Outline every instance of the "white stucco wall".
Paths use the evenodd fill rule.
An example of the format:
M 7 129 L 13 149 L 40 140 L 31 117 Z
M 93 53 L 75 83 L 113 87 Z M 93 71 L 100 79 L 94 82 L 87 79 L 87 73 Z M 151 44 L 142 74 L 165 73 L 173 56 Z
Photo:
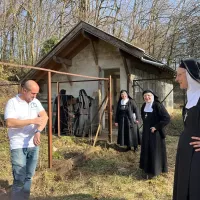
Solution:
M 98 58 L 98 64 L 102 71 L 100 76 L 104 78 L 104 70 L 111 69 L 120 69 L 120 89 L 126 89 L 127 85 L 126 74 L 122 59 L 118 49 L 111 45 L 105 42 L 100 40 L 99 42 L 95 44 L 96 51 Z M 67 72 L 72 73 L 98 77 L 99 75 L 99 70 L 95 63 L 93 55 L 93 50 L 90 44 L 76 55 L 72 60 L 72 66 L 68 68 Z M 69 83 L 60 83 L 60 89 L 65 89 L 67 94 L 73 95 L 74 97 L 78 97 L 80 89 L 85 89 L 89 96 L 94 97 L 98 94 L 98 81 L 93 82 L 76 82 L 72 83 L 72 87 Z M 52 78 L 52 82 L 61 81 L 69 81 L 66 75 L 53 74 Z M 57 93 L 56 83 L 52 83 L 52 97 L 55 97 Z M 87 78 L 76 77 L 74 76 L 70 76 L 71 80 L 87 80 Z M 47 89 L 46 83 L 43 87 L 43 95 L 47 94 Z M 108 84 L 102 81 L 102 92 L 104 92 L 104 84 Z M 60 70 L 66 72 L 65 67 Z M 104 96 L 102 93 L 102 99 Z

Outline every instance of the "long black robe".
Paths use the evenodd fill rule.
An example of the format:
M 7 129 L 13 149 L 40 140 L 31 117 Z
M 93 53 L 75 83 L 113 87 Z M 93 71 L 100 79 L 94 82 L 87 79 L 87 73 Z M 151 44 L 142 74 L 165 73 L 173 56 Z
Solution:
M 62 89 L 60 92 L 60 129 L 61 133 L 64 133 L 65 132 L 64 129 L 67 129 L 67 125 L 68 115 L 66 108 L 67 108 L 67 102 L 68 98 L 72 98 L 74 96 L 70 95 L 67 95 L 65 94 L 66 90 Z M 56 112 L 56 116 L 54 124 L 54 128 L 56 133 L 58 132 L 58 110 L 57 106 L 58 100 L 58 96 L 57 96 L 54 103 L 55 108 Z
M 79 91 L 78 108 L 75 115 L 75 119 L 74 126 L 73 131 L 74 129 L 74 135 L 77 136 L 85 136 L 89 134 L 90 125 L 90 113 L 91 101 L 91 97 L 89 97 L 84 89 L 82 89 Z
M 200 100 L 197 105 L 188 109 L 183 109 L 183 121 L 185 117 L 186 118 L 184 122 L 184 129 L 180 136 L 177 151 L 175 170 L 174 187 L 173 196 L 173 200 L 199 200 L 200 198 L 200 152 L 195 152 L 193 146 L 192 146 L 188 144 L 192 141 L 191 137 L 193 136 L 200 137 Z
M 168 172 L 167 165 L 166 147 L 165 140 L 165 133 L 164 128 L 170 121 L 170 117 L 168 113 L 164 107 L 160 102 L 154 101 L 152 106 L 153 110 L 153 112 L 144 112 L 144 108 L 146 103 L 143 104 L 141 110 L 141 115 L 143 122 L 142 144 L 141 145 L 140 167 L 142 169 L 146 172 L 144 173 L 150 174 L 154 176 L 156 176 L 163 172 Z M 156 132 L 152 133 L 150 127 L 156 127 Z
M 138 126 L 134 121 L 133 117 L 133 113 L 135 113 L 137 121 L 138 119 L 139 121 L 139 112 L 136 106 L 136 105 L 132 99 L 129 99 L 125 106 L 121 105 L 121 99 L 118 103 L 117 110 L 116 109 L 115 123 L 118 123 L 118 133 L 117 144 L 119 144 L 121 146 L 125 146 L 137 148 L 138 144 L 140 144 L 140 139 Z

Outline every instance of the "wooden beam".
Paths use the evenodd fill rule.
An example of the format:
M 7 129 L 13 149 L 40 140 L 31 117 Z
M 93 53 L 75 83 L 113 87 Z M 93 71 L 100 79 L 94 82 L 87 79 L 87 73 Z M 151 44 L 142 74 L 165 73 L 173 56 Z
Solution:
M 43 59 L 39 61 L 40 62 L 35 65 L 37 66 L 41 66 L 41 67 L 45 66 L 54 55 L 58 55 L 67 45 L 71 43 L 75 36 L 77 36 L 82 32 L 79 30 L 82 30 L 82 23 L 79 24 L 71 31 L 56 45 Z
M 98 58 L 97 53 L 95 47 L 95 41 L 96 43 L 99 39 L 93 35 L 83 30 L 82 29 L 82 33 L 85 38 L 90 41 L 91 47 L 92 47 L 92 51 L 94 59 L 96 65 L 98 66 Z
M 125 69 L 127 77 L 127 91 L 129 94 L 129 90 L 131 79 L 130 81 L 131 74 L 131 70 L 127 63 L 126 57 L 124 56 L 123 51 L 122 52 L 119 48 L 119 51 L 121 55 Z
M 93 41 L 97 41 L 100 39 L 97 37 L 92 34 L 91 34 L 84 30 L 82 30 L 82 33 L 85 38 Z
M 101 128 L 101 125 L 103 117 L 104 114 L 108 103 L 108 98 L 107 96 L 106 100 L 103 110 L 100 116 L 98 128 L 94 139 L 93 146 L 95 146 L 99 132 Z
M 70 59 L 68 59 L 56 56 L 53 56 L 53 60 L 57 63 L 62 64 L 66 64 L 64 65 L 71 66 L 72 64 L 72 60 Z
M 96 37 L 105 41 L 118 48 L 120 48 L 134 56 L 139 58 L 143 56 L 144 55 L 144 51 L 141 49 L 123 41 L 105 32 L 100 30 L 97 28 L 86 23 L 84 23 L 83 22 L 82 27 L 84 30 L 86 32 Z
M 69 60 L 70 60 L 79 52 L 89 44 L 89 40 L 83 39 L 85 40 L 78 41 L 78 42 L 74 44 L 70 43 L 69 47 L 70 46 L 74 46 L 72 47 L 71 47 L 64 51 L 59 54 L 60 59 L 61 58 L 65 58 Z M 63 66 L 59 63 L 56 63 L 53 59 L 53 57 L 49 62 L 48 66 L 52 66 L 51 67 L 52 70 L 56 69 L 58 72 L 61 68 Z M 42 71 L 41 71 L 36 75 L 37 74 L 33 74 L 34 77 L 37 77 L 37 80 L 39 80 L 45 76 L 46 76 L 46 73 Z M 53 73 L 52 74 L 53 76 Z
M 124 56 L 125 58 L 130 60 L 132 64 L 133 62 L 134 64 L 135 69 L 137 69 L 148 72 L 148 74 L 150 70 L 151 72 L 152 73 L 156 75 L 161 75 L 159 74 L 163 71 L 157 67 L 154 66 L 146 63 L 144 63 L 139 59 L 133 56 L 126 52 L 124 52 L 121 48 L 120 50 L 120 54 Z
M 72 81 L 71 77 L 67 75 L 68 82 L 69 80 L 70 82 L 69 83 L 72 87 L 73 83 L 71 81 Z M 63 67 L 67 70 L 65 71 L 68 72 L 68 66 L 67 65 L 63 63 L 62 66 Z
M 68 57 L 66 58 L 71 59 L 75 56 L 89 44 L 89 40 L 85 39 L 81 41 L 77 44 L 76 45 L 72 44 L 75 48 L 71 49 L 70 50 L 70 46 L 69 48 L 62 52 L 62 57 Z
M 91 39 L 90 42 L 90 43 L 92 47 L 92 51 L 94 60 L 96 65 L 98 66 L 98 58 L 97 54 L 94 43 Z
M 122 58 L 124 66 L 126 71 L 127 77 L 129 77 L 127 76 L 131 74 L 131 70 L 129 66 L 127 65 L 127 61 L 125 56 L 124 55 L 123 51 L 120 49 L 119 50 L 120 54 Z

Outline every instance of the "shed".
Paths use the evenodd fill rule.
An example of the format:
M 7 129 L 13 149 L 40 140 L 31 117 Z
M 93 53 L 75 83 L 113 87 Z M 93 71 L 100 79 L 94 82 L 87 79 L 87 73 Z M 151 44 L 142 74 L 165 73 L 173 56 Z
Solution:
M 142 95 L 141 95 L 143 89 L 150 89 L 154 90 L 161 100 L 165 99 L 163 102 L 169 112 L 173 111 L 173 80 L 175 73 L 173 69 L 158 61 L 150 55 L 146 54 L 144 50 L 111 35 L 85 22 L 81 21 L 61 39 L 59 43 L 34 66 L 66 72 L 91 76 L 102 77 L 112 77 L 112 100 L 113 110 L 115 111 L 116 106 L 119 96 L 120 89 L 126 89 L 140 107 L 143 102 Z M 104 98 L 106 89 L 108 86 L 101 81 L 91 82 L 66 82 L 69 81 L 81 80 L 81 77 L 72 77 L 64 75 L 52 74 L 52 80 L 56 84 L 52 83 L 52 99 L 57 95 L 56 82 L 60 82 L 60 88 L 67 90 L 66 94 L 77 97 L 80 89 L 85 89 L 85 90 L 89 96 L 100 101 Z M 32 70 L 26 75 L 25 79 L 34 79 L 39 83 L 41 90 L 41 99 L 45 99 L 47 96 L 47 73 L 36 70 Z

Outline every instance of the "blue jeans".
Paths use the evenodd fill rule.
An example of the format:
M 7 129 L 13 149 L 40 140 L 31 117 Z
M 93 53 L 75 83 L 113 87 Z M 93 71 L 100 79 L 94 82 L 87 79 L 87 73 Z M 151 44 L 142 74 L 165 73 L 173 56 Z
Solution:
M 34 175 L 37 164 L 39 153 L 39 148 L 38 146 L 36 147 L 17 149 L 15 149 L 11 150 L 11 159 L 13 175 L 13 184 L 12 189 L 11 200 L 28 200 L 30 195 L 30 191 L 32 179 L 33 175 Z

